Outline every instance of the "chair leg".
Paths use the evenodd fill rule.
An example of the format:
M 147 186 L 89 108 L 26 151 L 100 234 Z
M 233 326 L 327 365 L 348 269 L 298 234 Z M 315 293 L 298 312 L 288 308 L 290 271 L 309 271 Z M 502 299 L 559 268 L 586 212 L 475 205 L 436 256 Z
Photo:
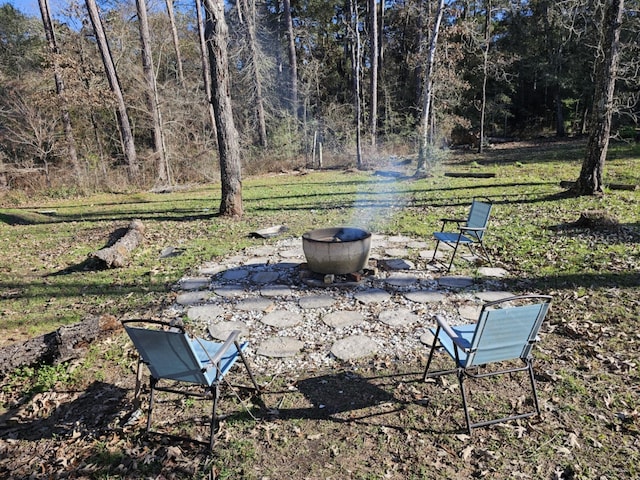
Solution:
M 136 381 L 134 393 L 134 397 L 133 404 L 135 409 L 139 409 L 141 403 L 140 399 L 140 395 L 142 387 L 142 361 L 140 357 L 138 360 L 136 372 Z
M 210 439 L 209 446 L 210 450 L 213 450 L 214 442 L 214 437 L 217 430 L 217 420 L 216 416 L 217 408 L 220 392 L 219 384 L 216 382 L 212 388 L 213 400 L 212 413 L 211 422 Z
M 465 390 L 464 385 L 464 376 L 465 374 L 463 369 L 458 369 L 457 375 L 458 375 L 459 386 L 460 388 L 463 406 L 467 428 L 470 437 L 472 433 L 472 428 L 471 424 L 470 415 L 468 409 L 467 399 Z
M 437 240 L 433 255 L 431 261 L 430 259 L 430 263 L 434 263 L 436 260 L 436 256 L 440 242 L 441 241 Z
M 482 242 L 481 240 L 480 242 L 478 242 L 480 248 L 482 252 L 483 257 L 488 261 L 490 266 L 493 267 L 493 264 L 491 259 L 489 255 Z
M 423 377 L 423 381 L 427 381 L 426 380 L 428 376 L 428 372 L 436 347 L 440 330 L 440 326 L 438 326 L 435 333 L 433 342 L 428 359 L 424 372 Z
M 459 240 L 455 245 L 454 250 L 451 256 L 450 262 L 447 269 L 447 273 L 450 271 L 459 245 Z
M 244 364 L 252 383 L 254 386 L 258 395 L 260 392 L 260 388 L 257 383 L 249 365 L 243 352 L 236 343 L 236 347 L 239 354 Z
M 155 387 L 157 383 L 157 379 L 151 378 L 150 383 L 150 388 L 149 405 L 148 412 L 146 430 L 148 434 L 151 428 L 152 418 L 152 414 L 154 403 L 154 399 Z
M 537 392 L 534 375 L 533 366 L 533 361 L 530 357 L 527 361 L 529 376 L 532 388 L 533 398 L 536 411 L 537 414 L 540 415 L 540 410 Z

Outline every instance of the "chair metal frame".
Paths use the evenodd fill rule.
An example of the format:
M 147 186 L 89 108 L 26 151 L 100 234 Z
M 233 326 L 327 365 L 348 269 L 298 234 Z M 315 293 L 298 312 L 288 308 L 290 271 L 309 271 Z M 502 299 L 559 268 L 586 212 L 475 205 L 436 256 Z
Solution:
M 492 267 L 493 264 L 489 255 L 483 244 L 483 238 L 487 230 L 487 227 L 493 204 L 490 200 L 486 199 L 479 200 L 474 198 L 471 205 L 467 219 L 449 218 L 441 218 L 442 226 L 440 232 L 432 232 L 437 243 L 430 263 L 435 263 L 438 249 L 441 243 L 443 243 L 453 248 L 453 252 L 446 271 L 450 272 L 459 245 L 463 244 L 467 246 L 472 254 L 486 260 Z M 458 225 L 458 232 L 450 232 L 444 231 L 450 223 L 454 223 Z M 474 246 L 479 246 L 479 252 L 474 251 Z
M 212 409 L 209 448 L 213 449 L 214 437 L 219 425 L 216 413 L 219 401 L 221 383 L 238 358 L 242 360 L 257 395 L 261 392 L 244 354 L 249 342 L 239 342 L 240 330 L 233 330 L 224 343 L 215 342 L 192 336 L 180 325 L 173 325 L 161 321 L 132 319 L 121 322 L 139 354 L 136 376 L 136 384 L 134 398 L 138 404 L 142 381 L 142 364 L 146 365 L 150 374 L 150 389 L 146 428 L 147 433 L 151 432 L 155 393 L 158 391 L 202 398 L 212 397 Z M 187 389 L 160 385 L 161 380 L 187 383 L 202 387 L 202 392 L 191 391 Z M 156 328 L 144 328 L 144 326 L 155 326 Z
M 470 436 L 473 428 L 539 415 L 540 410 L 535 381 L 531 351 L 534 344 L 539 340 L 538 332 L 551 304 L 552 297 L 545 295 L 519 295 L 487 303 L 482 307 L 477 324 L 450 326 L 442 316 L 436 315 L 437 327 L 429 329 L 434 337 L 422 380 L 455 373 L 458 379 L 467 428 Z M 522 413 L 485 421 L 471 422 L 464 382 L 466 377 L 481 378 L 518 372 L 527 371 L 530 380 L 534 410 Z M 444 349 L 455 362 L 455 368 L 429 372 L 433 356 L 438 344 Z M 480 373 L 480 368 L 492 363 L 508 362 L 520 359 L 524 365 L 511 368 L 504 368 Z M 526 303 L 525 305 L 498 307 L 502 305 L 515 302 Z M 487 340 L 482 337 L 494 337 Z

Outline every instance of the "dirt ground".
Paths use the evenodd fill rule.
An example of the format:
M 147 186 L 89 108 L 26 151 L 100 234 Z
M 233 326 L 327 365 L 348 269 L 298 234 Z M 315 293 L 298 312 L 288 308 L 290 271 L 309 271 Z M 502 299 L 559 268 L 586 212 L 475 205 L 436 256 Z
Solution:
M 13 406 L 0 417 L 0 477 L 10 479 L 39 478 L 253 478 L 262 480 L 280 478 L 392 478 L 632 478 L 639 462 L 638 383 L 634 368 L 613 357 L 602 361 L 609 364 L 601 373 L 586 365 L 573 363 L 575 330 L 549 325 L 537 354 L 536 373 L 543 416 L 475 430 L 472 436 L 467 435 L 455 376 L 428 383 L 421 382 L 424 357 L 410 365 L 397 358 L 371 358 L 328 371 L 308 371 L 276 376 L 257 375 L 264 392 L 259 400 L 242 389 L 226 388 L 219 404 L 223 417 L 212 454 L 202 444 L 155 433 L 145 435 L 147 388 L 142 392 L 142 414 L 136 413 L 133 398 L 136 358 L 123 333 L 109 339 L 97 349 L 106 353 L 120 347 L 123 358 L 101 358 L 82 373 L 82 381 L 72 391 L 59 385 L 27 398 L 13 398 L 10 389 L 3 389 L 1 402 Z M 153 413 L 153 430 L 208 441 L 210 402 L 168 395 L 161 397 Z M 472 416 L 498 415 L 507 410 L 532 408 L 526 378 L 515 375 L 485 380 L 479 384 L 470 382 Z M 245 383 L 240 369 L 232 375 L 233 382 Z M 564 370 L 569 368 L 577 378 L 570 381 Z M 437 360 L 444 367 L 444 353 Z M 87 368 L 78 362 L 75 368 Z

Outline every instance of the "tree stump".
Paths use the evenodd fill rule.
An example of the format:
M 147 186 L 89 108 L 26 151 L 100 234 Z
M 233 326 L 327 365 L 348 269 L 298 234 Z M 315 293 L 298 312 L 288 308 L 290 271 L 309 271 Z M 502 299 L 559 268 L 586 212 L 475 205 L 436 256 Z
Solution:
M 579 219 L 572 224 L 574 227 L 594 229 L 614 229 L 619 228 L 620 224 L 617 218 L 608 212 L 603 210 L 590 210 L 581 213 Z
M 126 265 L 131 252 L 141 243 L 144 237 L 144 226 L 140 220 L 135 219 L 131 221 L 125 233 L 121 236 L 112 244 L 91 254 L 90 258 L 97 260 L 103 264 L 108 268 L 118 268 Z

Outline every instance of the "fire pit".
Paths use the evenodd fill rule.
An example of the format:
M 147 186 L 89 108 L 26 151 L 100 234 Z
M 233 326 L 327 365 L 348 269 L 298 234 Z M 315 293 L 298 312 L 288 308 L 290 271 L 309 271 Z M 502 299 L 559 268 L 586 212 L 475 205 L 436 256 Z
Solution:
M 334 227 L 313 230 L 302 235 L 303 248 L 309 270 L 323 274 L 335 274 L 340 275 L 358 272 L 364 268 L 368 261 L 371 244 L 371 233 L 359 228 L 351 227 Z

